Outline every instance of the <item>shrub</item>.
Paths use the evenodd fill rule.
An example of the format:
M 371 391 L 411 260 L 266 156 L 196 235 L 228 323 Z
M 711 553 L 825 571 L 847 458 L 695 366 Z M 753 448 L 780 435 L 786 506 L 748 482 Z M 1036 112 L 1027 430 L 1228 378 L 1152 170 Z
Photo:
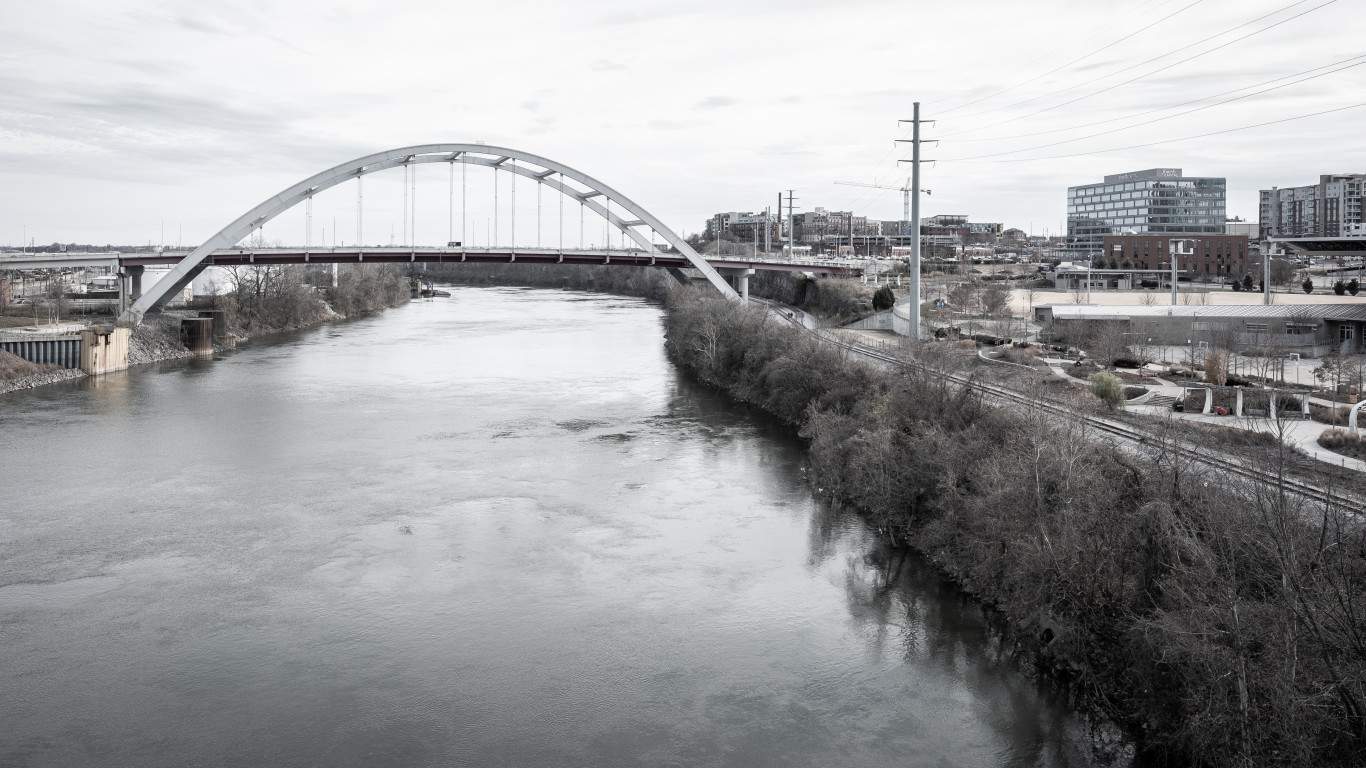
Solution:
M 1092 393 L 1110 408 L 1116 408 L 1125 401 L 1124 385 L 1118 377 L 1109 373 L 1100 372 L 1089 375 L 1088 379 Z
M 1347 290 L 1345 282 L 1341 280 L 1337 280 L 1332 287 L 1335 294 L 1341 296 L 1345 294 Z
M 1305 280 L 1301 283 L 1301 287 L 1304 293 L 1309 294 L 1313 293 L 1314 286 L 1313 282 L 1311 278 L 1305 278 Z
M 1321 423 L 1337 425 L 1341 425 L 1346 424 L 1349 412 L 1349 408 L 1343 407 L 1336 407 L 1332 408 L 1310 402 L 1310 415 L 1313 420 Z
M 895 294 L 890 286 L 884 285 L 877 290 L 873 295 L 872 300 L 872 305 L 874 309 L 880 311 L 890 309 L 895 305 Z
M 1318 441 L 1319 445 L 1329 450 L 1343 454 L 1353 458 L 1366 459 L 1366 440 L 1344 429 L 1329 429 L 1320 434 Z

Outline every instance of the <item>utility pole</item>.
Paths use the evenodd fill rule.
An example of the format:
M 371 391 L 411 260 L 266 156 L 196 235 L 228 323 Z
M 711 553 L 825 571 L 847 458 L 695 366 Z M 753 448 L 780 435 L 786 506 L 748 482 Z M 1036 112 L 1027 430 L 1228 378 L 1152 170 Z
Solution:
M 1169 243 L 1171 291 L 1171 305 L 1176 306 L 1178 302 L 1178 256 L 1187 255 L 1193 255 L 1194 249 L 1194 241 L 1186 239 L 1170 238 Z
M 909 141 L 912 145 L 912 174 L 910 186 L 911 204 L 912 251 L 909 262 L 910 330 L 909 337 L 916 342 L 920 339 L 920 297 L 921 293 L 920 278 L 921 252 L 920 213 L 920 165 L 922 161 L 920 150 L 922 140 L 920 134 L 921 123 L 934 121 L 922 121 L 920 117 L 920 102 L 913 102 L 913 119 L 901 123 L 910 122 L 913 126 L 912 137 Z M 899 139 L 898 143 L 908 143 Z
M 1270 242 L 1264 242 L 1261 249 L 1262 253 L 1262 272 L 1263 294 L 1263 301 L 1264 305 L 1268 305 L 1272 304 L 1270 277 L 1270 256 L 1271 246 Z
M 778 240 L 781 248 L 784 242 L 782 235 L 783 205 L 783 196 L 782 192 L 778 192 L 778 197 L 777 218 L 779 226 L 778 235 Z
M 794 220 L 794 190 L 787 190 L 788 200 L 788 255 L 790 259 L 795 257 L 795 248 L 796 244 Z

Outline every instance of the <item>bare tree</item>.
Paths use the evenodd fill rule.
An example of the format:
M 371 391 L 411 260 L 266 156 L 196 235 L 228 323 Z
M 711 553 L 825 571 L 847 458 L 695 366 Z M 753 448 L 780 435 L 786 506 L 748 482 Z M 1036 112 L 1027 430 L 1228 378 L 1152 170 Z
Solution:
M 1134 355 L 1131 346 L 1126 321 L 1098 321 L 1093 324 L 1086 338 L 1085 345 L 1095 359 L 1105 365 L 1111 365 L 1116 359 L 1132 359 Z
M 1008 290 L 998 284 L 994 283 L 983 288 L 978 296 L 983 310 L 987 317 L 1000 318 L 1008 307 L 1010 295 Z

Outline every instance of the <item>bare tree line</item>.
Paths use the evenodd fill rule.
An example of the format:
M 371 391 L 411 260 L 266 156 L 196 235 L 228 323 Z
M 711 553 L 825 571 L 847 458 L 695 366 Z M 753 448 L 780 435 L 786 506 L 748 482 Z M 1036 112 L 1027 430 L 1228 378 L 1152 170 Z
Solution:
M 1021 649 L 1071 692 L 1079 706 L 1123 725 L 1154 761 L 1206 766 L 1359 766 L 1366 755 L 1366 533 L 1340 506 L 1311 504 L 1289 492 L 1283 482 L 1250 483 L 1201 466 L 1160 442 L 1153 454 L 1130 453 L 1098 440 L 1081 421 L 1062 423 L 1038 409 L 989 408 L 972 392 L 925 373 L 881 371 L 861 363 L 756 310 L 680 289 L 670 299 L 667 345 L 673 359 L 695 376 L 792 424 L 810 444 L 812 482 L 830 496 L 859 510 L 891 541 L 917 548 L 1007 617 Z M 1262 468 L 1284 479 L 1285 441 L 1278 457 Z

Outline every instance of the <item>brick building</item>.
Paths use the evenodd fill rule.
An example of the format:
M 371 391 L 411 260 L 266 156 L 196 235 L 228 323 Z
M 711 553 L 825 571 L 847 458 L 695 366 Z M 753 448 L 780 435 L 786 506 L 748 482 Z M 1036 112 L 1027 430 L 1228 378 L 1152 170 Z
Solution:
M 1207 234 L 1125 235 L 1104 235 L 1103 250 L 1095 265 L 1099 268 L 1156 270 L 1170 268 L 1170 241 L 1175 238 L 1193 241 L 1193 255 L 1178 258 L 1178 269 L 1181 274 L 1192 277 L 1223 277 L 1240 278 L 1249 273 L 1248 250 L 1249 238 L 1245 235 Z

